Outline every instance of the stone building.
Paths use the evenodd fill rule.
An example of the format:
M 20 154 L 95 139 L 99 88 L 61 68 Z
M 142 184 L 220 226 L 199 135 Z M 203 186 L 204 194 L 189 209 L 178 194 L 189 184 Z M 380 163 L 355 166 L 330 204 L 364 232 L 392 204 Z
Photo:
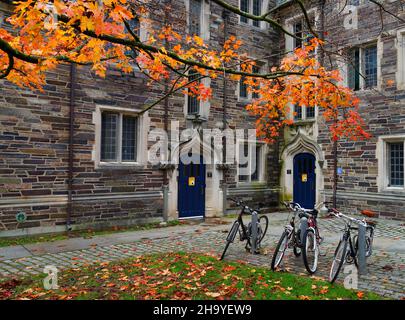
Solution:
M 63 65 L 53 72 L 49 72 L 43 92 L 24 90 L 0 79 L 0 236 L 59 231 L 69 228 L 92 228 L 195 217 L 218 217 L 231 208 L 230 197 L 239 197 L 254 203 L 263 202 L 267 208 L 276 207 L 279 199 L 293 199 L 309 206 L 331 197 L 333 180 L 333 152 L 328 130 L 316 107 L 292 110 L 291 117 L 295 117 L 295 124 L 283 133 L 282 140 L 272 145 L 259 143 L 253 148 L 246 143 L 251 138 L 235 139 L 236 154 L 244 150 L 256 169 L 249 175 L 240 175 L 244 167 L 237 164 L 221 165 L 214 161 L 202 164 L 182 164 L 178 161 L 151 163 L 149 151 L 157 143 L 151 132 L 170 128 L 177 120 L 178 126 L 170 138 L 190 127 L 195 133 L 170 150 L 170 159 L 175 160 L 187 156 L 192 159 L 222 158 L 211 142 L 203 141 L 197 133 L 204 129 L 254 129 L 254 120 L 243 107 L 253 98 L 243 84 L 227 81 L 225 88 L 222 76 L 210 81 L 215 96 L 208 102 L 201 102 L 178 93 L 143 114 L 139 111 L 162 95 L 161 89 L 148 86 L 146 77 L 137 71 L 127 76 L 110 67 L 105 78 L 96 77 L 87 67 Z M 338 1 L 323 1 L 307 1 L 310 19 L 314 21 L 317 30 L 324 28 L 329 50 L 341 55 L 328 55 L 326 61 L 345 75 L 345 82 L 356 90 L 361 100 L 360 111 L 372 136 L 371 140 L 358 142 L 340 141 L 338 145 L 338 207 L 352 213 L 365 209 L 375 210 L 381 217 L 405 219 L 404 153 L 405 127 L 404 91 L 405 87 L 405 23 L 387 14 L 381 15 L 377 6 L 364 0 L 352 1 Z M 173 0 L 178 20 L 183 22 L 185 32 L 199 34 L 210 46 L 219 48 L 225 36 L 235 35 L 244 42 L 244 49 L 263 72 L 278 61 L 281 55 L 303 44 L 272 29 L 266 23 L 253 21 L 233 14 L 224 14 L 224 10 L 208 0 Z M 306 25 L 299 8 L 290 1 L 250 0 L 227 0 L 233 5 L 257 15 L 271 9 L 274 17 L 291 32 L 301 35 L 306 32 Z M 391 11 L 403 16 L 404 10 L 399 0 L 384 2 Z M 0 9 L 0 23 L 6 27 L 4 19 L 10 9 L 2 3 Z M 146 36 L 141 23 L 140 37 Z
M 355 213 L 361 210 L 373 210 L 382 217 L 396 219 L 405 219 L 404 150 L 405 126 L 405 25 L 402 21 L 405 14 L 403 1 L 384 1 L 385 13 L 376 4 L 366 0 L 354 1 L 305 1 L 310 19 L 315 22 L 316 30 L 325 32 L 327 47 L 325 54 L 325 64 L 340 69 L 345 84 L 354 89 L 360 100 L 360 113 L 367 125 L 367 131 L 373 136 L 369 140 L 356 142 L 343 140 L 338 142 L 337 163 L 338 182 L 337 199 L 338 207 L 348 213 Z M 282 160 L 281 177 L 281 191 L 286 196 L 301 200 L 303 195 L 309 205 L 331 198 L 334 178 L 334 158 L 333 145 L 328 132 L 328 128 L 319 116 L 319 110 L 305 108 L 296 111 L 295 124 L 291 130 L 287 130 L 280 155 Z M 274 13 L 285 28 L 298 35 L 304 34 L 308 29 L 300 9 L 290 1 L 278 1 Z M 281 52 L 288 52 L 302 43 L 287 35 L 280 38 Z M 302 175 L 307 175 L 308 182 L 302 182 Z
M 244 108 L 252 97 L 243 84 L 228 81 L 224 99 L 223 78 L 211 80 L 210 86 L 214 91 L 214 98 L 208 102 L 201 102 L 179 93 L 145 113 L 139 112 L 162 95 L 161 89 L 147 86 L 147 78 L 138 72 L 127 76 L 112 68 L 108 70 L 106 78 L 95 76 L 88 67 L 63 65 L 53 72 L 49 72 L 43 92 L 24 90 L 1 79 L 0 88 L 0 236 L 59 231 L 69 228 L 92 228 L 194 217 L 218 217 L 224 213 L 225 195 L 239 197 L 255 203 L 262 202 L 268 207 L 275 206 L 278 200 L 278 162 L 270 159 L 277 147 L 260 143 L 246 153 L 258 167 L 250 175 L 241 175 L 237 164 L 224 166 L 212 161 L 204 164 L 150 163 L 148 153 L 156 142 L 150 132 L 171 127 L 174 120 L 178 122 L 178 131 L 193 127 L 196 133 L 203 129 L 224 129 L 224 121 L 228 129 L 254 129 L 254 121 Z M 232 14 L 224 18 L 222 8 L 205 0 L 172 0 L 178 20 L 183 19 L 186 32 L 200 35 L 210 46 L 220 48 L 225 35 L 236 35 L 244 41 L 244 48 L 251 58 L 260 59 L 258 66 L 264 70 L 273 64 L 271 60 L 276 47 L 276 35 L 263 22 L 257 23 Z M 192 151 L 191 159 L 215 157 L 211 142 L 200 143 L 200 136 L 195 134 L 170 150 L 171 158 L 176 160 Z M 249 2 L 248 10 L 257 14 L 266 10 L 271 4 L 267 0 Z M 10 8 L 1 3 L 2 25 L 7 27 L 5 19 Z M 236 142 L 236 149 L 244 150 L 248 135 Z M 141 22 L 140 37 L 146 36 Z M 232 0 L 233 5 L 238 5 L 238 0 Z

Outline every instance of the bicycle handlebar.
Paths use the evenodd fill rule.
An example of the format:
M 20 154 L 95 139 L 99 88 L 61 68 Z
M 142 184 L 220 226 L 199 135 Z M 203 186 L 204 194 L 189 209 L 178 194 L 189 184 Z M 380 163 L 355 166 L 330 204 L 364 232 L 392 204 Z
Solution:
M 351 217 L 342 213 L 335 209 L 333 209 L 329 212 L 335 216 L 339 218 L 343 218 L 350 221 L 355 223 L 361 225 L 367 226 L 368 225 L 365 219 L 361 220 L 356 218 Z
M 233 198 L 228 198 L 232 201 L 238 206 L 242 207 L 244 211 L 245 210 L 247 210 L 251 215 L 254 212 L 258 212 L 258 210 L 252 209 L 248 206 L 244 204 L 243 200 L 237 200 Z

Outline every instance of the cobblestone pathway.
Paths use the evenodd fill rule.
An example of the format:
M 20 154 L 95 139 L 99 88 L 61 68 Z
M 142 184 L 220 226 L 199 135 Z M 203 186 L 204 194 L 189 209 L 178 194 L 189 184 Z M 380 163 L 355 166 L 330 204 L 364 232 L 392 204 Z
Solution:
M 166 236 L 163 228 L 159 238 L 140 240 L 135 242 L 105 246 L 94 246 L 86 249 L 49 254 L 37 255 L 31 255 L 23 258 L 0 261 L 0 278 L 5 278 L 32 275 L 41 273 L 45 265 L 55 265 L 61 270 L 72 267 L 79 267 L 83 265 L 105 261 L 112 261 L 149 253 L 176 251 L 188 251 L 209 253 L 219 256 L 222 252 L 227 232 L 231 224 L 230 220 L 228 224 L 216 226 L 204 224 L 198 225 L 193 228 L 181 229 L 174 235 Z M 405 240 L 405 228 L 397 224 L 379 224 L 375 241 L 376 247 L 372 256 L 368 260 L 368 275 L 360 277 L 358 285 L 360 290 L 371 290 L 385 296 L 398 299 L 405 297 L 405 249 L 401 244 L 401 250 L 390 250 L 390 246 L 385 246 L 388 250 L 379 249 L 378 240 L 392 242 Z M 237 241 L 229 247 L 226 260 L 241 260 L 255 265 L 269 267 L 274 249 L 282 230 L 285 219 L 271 220 L 271 226 L 263 244 L 263 255 L 252 255 L 244 250 L 244 243 Z M 326 219 L 320 219 L 320 226 L 327 240 L 322 245 L 322 255 L 319 262 L 317 277 L 327 278 L 335 247 L 339 238 L 341 228 L 333 221 Z M 286 271 L 309 276 L 306 272 L 301 257 L 295 258 L 291 250 L 284 259 L 282 269 Z M 343 282 L 344 274 L 341 274 L 338 281 Z

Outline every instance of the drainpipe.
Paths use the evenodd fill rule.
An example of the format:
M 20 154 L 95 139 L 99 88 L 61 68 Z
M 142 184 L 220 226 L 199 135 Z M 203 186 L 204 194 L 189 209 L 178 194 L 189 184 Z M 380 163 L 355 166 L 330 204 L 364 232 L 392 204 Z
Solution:
M 338 166 L 338 141 L 334 140 L 332 149 L 333 155 L 333 194 L 332 196 L 333 208 L 337 208 L 337 194 L 338 176 L 337 172 Z M 321 0 L 319 1 L 320 11 L 320 36 L 321 40 L 325 40 L 325 0 Z M 323 49 L 321 47 L 320 52 L 320 64 L 324 66 L 325 58 L 325 53 Z M 335 122 L 335 124 L 337 120 L 336 118 Z
M 222 147 L 223 155 L 223 182 L 222 186 L 223 198 L 223 213 L 226 214 L 227 204 L 227 194 L 226 171 L 226 136 L 223 140 L 223 149 Z M 227 76 L 224 70 L 223 79 L 223 117 L 222 122 L 223 120 L 223 130 L 227 129 Z M 224 23 L 224 45 L 228 35 L 228 27 L 229 11 L 223 9 L 222 16 Z
M 168 223 L 168 215 L 169 193 L 169 187 L 168 174 L 167 170 L 168 170 L 167 164 L 163 171 L 163 221 Z M 164 100 L 164 130 L 167 135 L 168 140 L 169 138 L 168 126 L 169 116 L 169 98 L 167 95 L 169 91 L 169 84 L 170 78 L 165 79 L 164 91 L 166 96 Z M 166 143 L 167 158 L 166 161 L 170 160 L 170 151 L 168 147 L 169 145 L 169 139 Z M 165 10 L 165 23 L 167 23 L 168 19 L 169 10 Z M 165 39 L 165 48 L 169 48 L 169 43 L 167 39 Z M 172 1 L 167 1 L 170 2 Z
M 74 143 L 74 117 L 75 115 L 74 110 L 75 92 L 76 70 L 76 66 L 73 62 L 70 65 L 70 79 L 69 116 L 69 131 L 68 154 L 68 194 L 67 217 L 66 226 L 68 234 L 71 230 L 71 218 L 73 211 L 73 201 L 72 197 L 73 187 L 73 177 L 74 155 L 73 145 Z

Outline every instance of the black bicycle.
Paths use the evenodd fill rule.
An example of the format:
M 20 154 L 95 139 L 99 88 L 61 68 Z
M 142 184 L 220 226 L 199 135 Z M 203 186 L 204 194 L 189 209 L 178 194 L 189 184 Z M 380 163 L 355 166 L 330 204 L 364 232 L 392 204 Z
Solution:
M 299 204 L 292 202 L 283 202 L 282 204 L 286 206 L 286 207 L 294 213 L 290 220 L 289 224 L 286 225 L 283 234 L 282 234 L 274 252 L 271 264 L 271 268 L 274 272 L 280 264 L 282 260 L 285 255 L 287 248 L 293 248 L 293 252 L 296 257 L 300 256 L 302 252 L 303 242 L 301 234 L 307 236 L 306 230 L 301 230 L 301 224 L 299 228 L 296 227 L 296 217 L 298 213 L 299 219 L 306 218 L 310 218 L 312 219 L 310 214 L 306 212 L 307 210 L 302 208 Z M 316 262 L 311 266 L 310 270 L 313 270 L 315 264 L 315 270 L 316 270 L 317 260 L 319 250 L 317 248 L 317 242 L 314 236 L 313 238 L 312 245 L 308 244 L 311 248 L 311 250 L 316 249 L 316 253 L 312 256 L 316 257 Z M 317 231 L 316 235 L 320 235 Z M 310 235 L 315 235 L 315 232 Z
M 334 258 L 330 269 L 329 280 L 332 284 L 335 282 L 342 268 L 345 263 L 350 264 L 354 263 L 357 268 L 358 266 L 358 227 L 353 227 L 352 224 L 362 225 L 366 227 L 365 252 L 366 257 L 371 256 L 375 226 L 375 224 L 365 219 L 360 220 L 346 215 L 335 209 L 329 209 L 329 212 L 333 215 L 339 218 L 343 218 L 345 222 L 345 226 L 342 238 L 340 240 L 334 254 Z M 369 217 L 373 216 L 373 214 L 363 212 L 361 213 Z M 354 231 L 355 235 L 350 234 Z
M 245 205 L 242 200 L 236 200 L 231 198 L 230 200 L 236 203 L 237 206 L 241 207 L 241 210 L 236 220 L 233 224 L 230 230 L 226 239 L 227 242 L 221 257 L 220 260 L 224 260 L 223 259 L 230 244 L 233 243 L 238 233 L 240 237 L 240 241 L 246 241 L 245 249 L 248 251 L 251 251 L 252 236 L 252 224 L 250 221 L 246 226 L 244 223 L 242 218 L 243 214 L 259 214 L 259 209 L 252 209 Z M 267 216 L 263 215 L 258 217 L 256 228 L 256 237 L 255 254 L 260 252 L 261 243 L 267 231 L 269 222 Z

